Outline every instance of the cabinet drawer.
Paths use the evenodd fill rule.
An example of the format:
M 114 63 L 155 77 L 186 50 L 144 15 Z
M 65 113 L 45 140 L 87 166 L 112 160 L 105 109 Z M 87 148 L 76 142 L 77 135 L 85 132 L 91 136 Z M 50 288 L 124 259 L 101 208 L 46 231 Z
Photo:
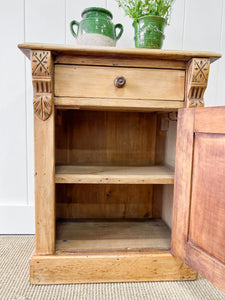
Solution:
M 184 89 L 185 71 L 181 70 L 155 69 L 111 67 L 103 67 L 72 65 L 64 65 L 60 64 L 55 66 L 55 96 L 64 97 L 104 98 L 127 99 L 143 99 L 166 100 L 173 100 L 184 101 Z M 114 85 L 115 79 L 120 76 L 123 76 L 126 80 L 125 85 L 121 88 L 119 88 Z

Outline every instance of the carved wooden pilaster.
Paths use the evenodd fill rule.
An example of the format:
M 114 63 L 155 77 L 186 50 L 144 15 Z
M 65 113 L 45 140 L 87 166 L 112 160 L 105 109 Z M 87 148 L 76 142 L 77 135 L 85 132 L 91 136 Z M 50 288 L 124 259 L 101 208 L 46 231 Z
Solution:
M 203 107 L 204 105 L 204 98 L 203 100 L 204 93 L 207 87 L 208 79 L 210 64 L 210 59 L 200 58 L 192 58 L 188 64 L 186 72 L 186 82 L 185 103 L 185 107 Z
M 53 100 L 52 87 L 53 83 L 53 64 L 52 55 L 50 51 L 35 50 L 36 51 L 31 51 L 32 73 L 33 90 L 34 92 L 33 102 L 34 114 L 39 118 L 44 121 L 48 119 L 52 112 Z

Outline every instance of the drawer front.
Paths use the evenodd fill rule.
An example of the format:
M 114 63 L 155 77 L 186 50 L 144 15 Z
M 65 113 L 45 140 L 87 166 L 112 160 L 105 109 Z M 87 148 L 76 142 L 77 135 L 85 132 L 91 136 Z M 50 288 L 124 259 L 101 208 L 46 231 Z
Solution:
M 55 65 L 55 96 L 64 97 L 106 98 L 135 99 L 175 100 L 182 101 L 184 100 L 184 91 L 185 71 L 181 70 L 155 69 L 130 68 L 114 67 L 103 67 L 71 65 L 63 65 Z M 116 78 L 123 76 L 126 80 L 125 85 L 121 88 L 116 87 L 114 83 Z

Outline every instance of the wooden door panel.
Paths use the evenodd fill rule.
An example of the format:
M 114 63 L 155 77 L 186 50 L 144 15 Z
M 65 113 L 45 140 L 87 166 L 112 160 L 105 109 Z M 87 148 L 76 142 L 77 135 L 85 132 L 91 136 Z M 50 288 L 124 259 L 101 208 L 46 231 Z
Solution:
M 213 107 L 215 108 L 211 108 L 197 109 L 195 111 L 195 120 L 194 124 L 195 132 L 209 133 L 225 133 L 225 114 L 224 107 Z
M 173 224 L 172 233 L 172 254 L 178 257 L 200 274 L 225 292 L 225 182 L 225 107 L 216 107 L 218 108 L 183 109 L 179 111 L 178 120 L 178 127 L 176 157 L 175 175 L 174 198 Z
M 171 252 L 176 256 L 185 262 L 186 254 L 186 245 L 188 232 L 189 216 L 189 207 L 190 205 L 188 199 L 190 199 L 191 187 L 192 166 L 193 150 L 193 146 L 194 138 L 193 140 L 194 120 L 194 109 L 180 109 L 178 116 L 177 141 L 176 150 L 175 172 L 174 187 L 173 215 L 172 226 L 172 237 Z
M 201 249 L 225 263 L 225 183 L 225 135 L 198 133 L 195 136 L 193 168 L 192 190 L 190 216 L 190 226 L 189 241 L 201 248 Z

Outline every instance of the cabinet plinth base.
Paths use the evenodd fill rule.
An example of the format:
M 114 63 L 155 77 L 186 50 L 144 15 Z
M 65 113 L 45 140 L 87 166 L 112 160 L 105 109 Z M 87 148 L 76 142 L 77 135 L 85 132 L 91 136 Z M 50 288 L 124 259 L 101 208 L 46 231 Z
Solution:
M 161 252 L 146 252 L 142 253 L 134 252 L 126 253 L 119 253 L 87 254 L 75 255 L 53 255 L 39 256 L 33 255 L 30 261 L 30 282 L 33 284 L 60 284 L 83 283 L 106 282 L 120 282 L 143 281 L 164 281 L 187 280 L 195 280 L 197 277 L 197 273 L 183 263 L 178 259 L 171 255 L 169 251 L 165 251 Z

